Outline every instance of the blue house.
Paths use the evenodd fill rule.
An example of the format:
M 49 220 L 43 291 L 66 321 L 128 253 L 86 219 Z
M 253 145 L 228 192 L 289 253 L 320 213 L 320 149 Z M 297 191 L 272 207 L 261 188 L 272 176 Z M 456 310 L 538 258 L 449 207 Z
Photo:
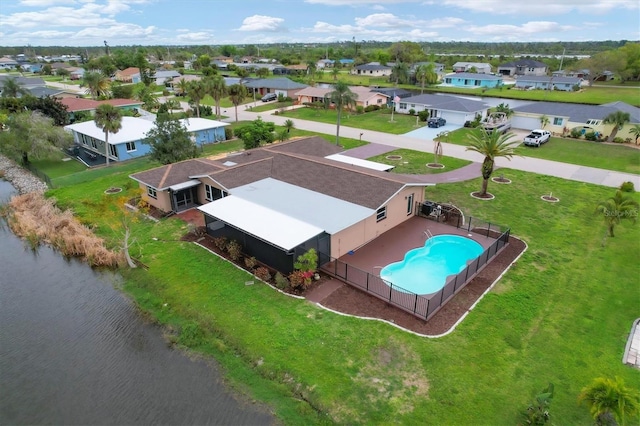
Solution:
M 583 79 L 576 77 L 550 76 L 521 76 L 516 79 L 515 88 L 526 90 L 533 90 L 537 89 L 542 90 L 550 90 L 573 91 L 578 90 Z
M 444 84 L 459 87 L 476 88 L 480 87 L 485 88 L 495 88 L 503 85 L 503 77 L 489 74 L 470 73 L 464 72 L 460 72 L 458 73 L 453 73 L 445 75 L 443 82 Z
M 155 123 L 145 119 L 125 116 L 122 120 L 122 129 L 114 134 L 109 134 L 108 142 L 109 156 L 110 161 L 123 161 L 150 154 L 151 146 L 146 142 L 147 134 L 155 127 Z M 72 132 L 77 149 L 75 150 L 78 157 L 90 166 L 95 166 L 105 163 L 105 133 L 97 127 L 94 121 L 88 121 L 65 126 L 65 130 Z M 228 123 L 201 118 L 191 118 L 180 120 L 190 134 L 193 141 L 199 146 L 206 144 L 220 142 L 226 140 L 224 128 Z

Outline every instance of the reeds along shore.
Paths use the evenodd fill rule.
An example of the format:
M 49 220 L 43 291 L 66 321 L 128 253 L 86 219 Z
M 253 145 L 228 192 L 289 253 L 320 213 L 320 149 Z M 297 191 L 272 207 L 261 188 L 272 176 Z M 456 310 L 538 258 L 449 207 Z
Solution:
M 78 257 L 87 261 L 91 266 L 102 267 L 116 267 L 124 263 L 123 253 L 109 250 L 104 246 L 104 240 L 98 237 L 88 228 L 80 223 L 69 210 L 63 211 L 56 207 L 53 200 L 47 199 L 41 194 L 35 192 L 13 197 L 3 212 L 9 226 L 14 233 L 22 238 L 26 239 L 33 248 L 42 243 L 48 244 L 60 251 L 63 255 Z

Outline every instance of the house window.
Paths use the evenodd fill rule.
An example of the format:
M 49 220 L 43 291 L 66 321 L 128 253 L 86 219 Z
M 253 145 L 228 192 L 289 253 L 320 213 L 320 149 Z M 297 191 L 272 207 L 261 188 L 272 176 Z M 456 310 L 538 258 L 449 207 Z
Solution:
M 405 103 L 400 103 L 399 105 L 399 109 L 405 109 L 407 108 L 407 104 Z
M 229 194 L 225 191 L 223 191 L 215 187 L 209 185 L 205 185 L 205 199 L 209 201 L 213 201 L 227 196 Z
M 381 104 L 382 103 L 382 99 L 378 98 L 377 101 L 378 104 Z
M 407 198 L 407 215 L 411 215 L 413 211 L 413 208 L 414 194 L 410 194 Z
M 382 207 L 376 211 L 376 221 L 379 222 L 383 220 L 387 217 L 387 210 L 385 205 L 384 207 Z
M 97 144 L 96 139 L 92 138 L 91 137 L 90 141 L 92 148 L 97 149 Z
M 589 125 L 598 125 L 600 124 L 600 120 L 590 119 L 588 120 L 587 120 L 586 124 Z
M 109 147 L 109 155 L 112 157 L 118 158 L 116 146 L 110 144 Z
M 126 148 L 127 152 L 135 151 L 136 149 L 136 147 L 135 142 L 127 142 L 126 144 Z
M 556 125 L 560 126 L 563 125 L 563 118 L 559 117 L 554 117 L 553 124 Z
M 147 194 L 152 198 L 157 199 L 157 192 L 155 188 L 148 186 L 147 187 Z

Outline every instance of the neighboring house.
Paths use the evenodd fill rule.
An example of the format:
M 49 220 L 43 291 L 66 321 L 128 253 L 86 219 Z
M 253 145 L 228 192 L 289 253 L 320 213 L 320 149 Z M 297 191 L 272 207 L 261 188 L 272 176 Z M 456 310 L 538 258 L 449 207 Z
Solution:
M 156 71 L 153 76 L 155 80 L 155 84 L 159 86 L 164 86 L 170 80 L 174 79 L 178 79 L 183 76 L 179 72 L 171 70 L 163 70 L 161 71 Z
M 77 95 L 77 93 L 67 91 L 63 89 L 57 88 L 52 88 L 43 86 L 27 89 L 31 95 L 37 98 L 43 98 L 48 96 L 58 98 L 59 100 L 65 98 L 75 98 Z
M 433 65 L 433 71 L 440 75 L 444 73 L 445 64 L 434 62 L 417 62 L 411 65 L 410 72 L 411 74 L 415 74 L 416 69 L 420 66 L 424 66 Z
M 354 165 L 330 159 L 341 152 L 340 148 L 319 137 L 310 137 L 258 148 L 217 160 L 197 159 L 169 165 L 131 175 L 139 184 L 146 202 L 165 211 L 178 211 L 195 206 L 204 214 L 207 234 L 215 237 L 222 236 L 239 242 L 244 253 L 285 274 L 291 273 L 296 257 L 313 248 L 319 253 L 321 264 L 355 250 L 414 216 L 416 207 L 425 200 L 425 188 L 433 184 L 414 182 L 410 176 L 397 175 L 381 171 L 378 163 L 365 162 Z
M 15 69 L 18 64 L 19 66 L 19 63 L 15 60 L 11 58 L 5 56 L 5 57 L 0 58 L 0 69 Z
M 212 58 L 211 57 L 212 61 L 217 61 L 223 63 L 229 64 L 233 63 L 233 59 L 232 57 L 222 56 L 217 56 Z
M 114 79 L 123 83 L 137 83 L 141 81 L 141 76 L 139 68 L 135 67 L 130 67 L 123 70 L 116 71 Z
M 318 61 L 317 60 L 316 67 L 319 69 L 329 68 L 333 67 L 335 61 L 327 59 L 322 59 Z
M 468 72 L 473 69 L 475 69 L 477 73 L 483 74 L 487 74 L 491 73 L 491 65 L 487 63 L 467 62 L 456 62 L 453 66 L 453 71 L 457 73 L 463 73 Z
M 166 83 L 174 90 L 179 87 L 180 81 L 183 80 L 187 82 L 197 81 L 201 81 L 202 77 L 198 75 L 189 74 L 185 74 L 175 78 L 174 78 Z
M 541 128 L 541 119 L 544 115 L 550 122 L 543 128 L 557 134 L 564 134 L 576 128 L 586 131 L 595 131 L 607 137 L 614 126 L 610 124 L 604 124 L 603 120 L 610 114 L 619 111 L 629 113 L 630 121 L 616 134 L 623 139 L 634 138 L 630 133 L 630 129 L 635 125 L 640 123 L 640 108 L 621 102 L 616 102 L 600 105 L 591 105 L 555 102 L 534 102 L 514 108 L 514 113 L 511 119 L 512 127 L 529 130 Z
M 28 63 L 30 64 L 25 64 L 21 65 L 22 70 L 28 72 L 35 73 L 39 73 L 41 72 L 44 65 L 45 64 L 37 63 L 33 63 L 35 64 Z
M 75 114 L 79 112 L 87 112 L 93 116 L 97 107 L 103 104 L 110 104 L 122 110 L 127 111 L 137 110 L 137 109 L 142 107 L 143 102 L 130 99 L 113 99 L 98 101 L 90 99 L 73 97 L 60 99 L 61 103 L 66 106 L 69 113 L 70 121 L 75 122 Z
M 271 79 L 258 79 L 246 82 L 245 85 L 251 93 L 255 93 L 255 96 L 262 96 L 268 93 L 275 93 L 279 95 L 281 94 L 286 97 L 296 98 L 297 91 L 309 86 L 307 85 L 295 82 L 287 78 L 273 78 Z
M 499 65 L 496 72 L 501 75 L 508 76 L 543 76 L 547 75 L 548 68 L 546 64 L 542 62 L 530 59 L 523 59 L 515 61 L 509 62 Z
M 81 80 L 84 78 L 85 70 L 84 68 L 78 68 L 70 72 L 70 77 L 69 75 L 70 80 Z
M 33 89 L 40 88 L 46 88 L 46 83 L 42 78 L 30 77 L 26 77 L 6 75 L 0 75 L 0 94 L 4 86 L 4 82 L 8 79 L 15 79 L 16 83 L 23 89 L 29 91 Z
M 536 89 L 543 90 L 549 90 L 572 91 L 577 90 L 580 86 L 582 79 L 575 77 L 565 77 L 543 76 L 521 76 L 516 79 L 514 87 L 519 89 L 528 90 L 532 90 Z
M 354 61 L 354 59 L 344 58 L 343 59 L 339 59 L 338 62 L 339 63 L 341 67 L 347 67 L 353 65 Z
M 416 114 L 422 111 L 429 111 L 429 117 L 439 117 L 443 118 L 450 124 L 464 125 L 466 122 L 475 120 L 478 115 L 481 118 L 485 117 L 488 112 L 489 106 L 483 102 L 468 99 L 460 97 L 445 95 L 423 94 L 402 99 L 395 107 L 395 112 L 408 114 L 412 109 Z
M 363 86 L 350 86 L 351 91 L 357 96 L 356 102 L 356 106 L 361 106 L 365 108 L 372 105 L 376 105 L 380 107 L 387 105 L 388 101 L 389 95 L 378 92 Z M 320 87 L 307 87 L 297 92 L 297 103 L 301 104 L 317 102 L 322 102 L 324 98 L 330 97 L 330 93 L 334 90 L 333 87 L 326 88 Z
M 387 106 L 391 107 L 396 97 L 403 99 L 410 97 L 414 95 L 414 93 L 408 90 L 399 88 L 373 88 L 372 91 L 380 93 L 387 96 Z
M 116 134 L 109 134 L 109 157 L 111 161 L 123 161 L 149 154 L 151 148 L 145 141 L 147 133 L 156 126 L 152 121 L 139 118 L 124 116 L 122 120 L 122 127 Z M 105 152 L 105 134 L 103 130 L 97 127 L 94 120 L 65 126 L 66 130 L 72 132 L 75 144 L 96 155 L 104 158 Z M 219 142 L 225 140 L 224 127 L 230 124 L 212 120 L 194 117 L 180 120 L 185 126 L 197 145 Z
M 387 66 L 376 63 L 367 63 L 369 64 L 360 65 L 353 68 L 350 72 L 350 74 L 355 75 L 371 76 L 375 77 L 380 76 L 390 76 L 392 73 L 392 67 Z
M 475 88 L 479 87 L 486 88 L 495 88 L 503 85 L 503 77 L 489 74 L 484 74 L 461 72 L 459 73 L 454 73 L 446 74 L 443 79 L 443 84 L 459 87 Z

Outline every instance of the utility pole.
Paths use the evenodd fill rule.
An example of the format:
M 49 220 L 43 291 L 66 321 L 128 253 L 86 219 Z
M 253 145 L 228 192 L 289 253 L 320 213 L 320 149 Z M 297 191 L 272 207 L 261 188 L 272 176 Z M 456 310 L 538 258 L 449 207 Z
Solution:
M 563 61 L 565 54 L 566 49 L 564 47 L 563 49 L 563 53 L 561 57 L 561 63 L 560 61 L 559 71 L 563 70 L 562 69 L 563 63 Z

